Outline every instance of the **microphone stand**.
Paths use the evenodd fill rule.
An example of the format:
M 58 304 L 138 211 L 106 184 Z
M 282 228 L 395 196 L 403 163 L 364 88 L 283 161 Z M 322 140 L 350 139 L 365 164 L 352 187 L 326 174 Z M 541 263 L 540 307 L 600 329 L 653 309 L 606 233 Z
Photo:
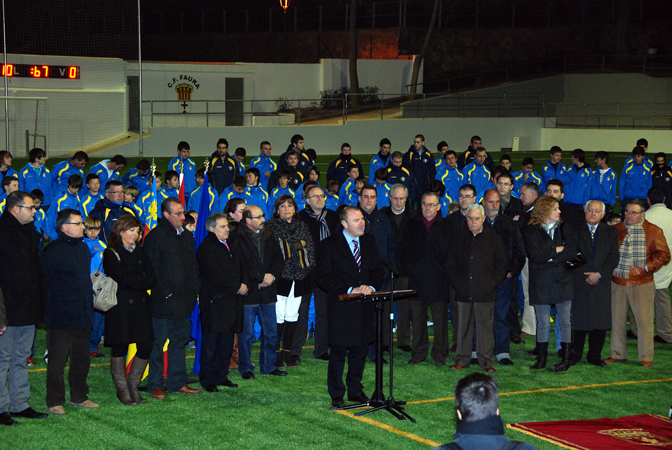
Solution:
M 389 317 L 390 323 L 390 352 L 389 369 L 389 395 L 386 399 L 383 390 L 383 345 L 384 333 L 382 324 L 383 320 L 383 301 L 389 301 L 393 306 L 395 299 L 395 292 L 393 288 L 391 291 L 375 292 L 369 296 L 374 303 L 374 309 L 376 313 L 376 323 L 375 330 L 376 338 L 375 353 L 376 357 L 375 364 L 375 389 L 373 395 L 367 402 L 358 404 L 345 406 L 337 409 L 342 410 L 346 410 L 364 407 L 371 406 L 372 408 L 356 413 L 355 416 L 360 416 L 380 410 L 386 410 L 400 420 L 409 419 L 412 423 L 416 423 L 416 420 L 406 413 L 403 406 L 407 402 L 395 400 L 393 396 L 393 351 L 392 347 L 393 339 L 393 313 L 391 312 Z M 414 297 L 417 293 L 414 291 L 398 291 L 397 296 L 403 298 Z M 391 275 L 392 287 L 394 287 L 394 271 L 391 271 Z M 361 294 L 355 296 L 361 298 Z M 343 295 L 340 300 L 344 300 Z

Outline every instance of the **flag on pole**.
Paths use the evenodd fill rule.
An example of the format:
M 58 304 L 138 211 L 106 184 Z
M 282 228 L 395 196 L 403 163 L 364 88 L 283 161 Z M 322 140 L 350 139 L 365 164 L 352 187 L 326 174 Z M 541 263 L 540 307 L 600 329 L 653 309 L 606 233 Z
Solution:
M 153 180 L 150 191 L 151 193 L 148 203 L 147 211 L 145 211 L 146 216 L 145 227 L 143 231 L 143 240 L 149 232 L 152 229 L 157 225 L 158 221 L 157 210 L 158 212 L 156 178 L 155 173 L 156 167 L 153 160 L 150 169 Z M 137 352 L 137 347 L 135 343 L 131 343 L 129 346 L 126 362 L 126 373 L 128 374 L 134 358 Z M 148 366 L 146 368 L 142 378 L 143 380 L 148 374 Z M 166 349 L 164 347 L 164 359 L 167 359 Z M 164 367 L 164 377 L 167 367 L 167 363 Z
M 179 200 L 185 209 L 187 208 L 185 193 L 184 179 L 183 164 L 182 162 L 180 168 L 181 168 L 179 176 L 180 186 L 178 197 Z
M 206 168 L 203 185 L 200 187 L 201 191 L 200 201 L 198 207 L 198 218 L 194 232 L 194 236 L 196 248 L 200 245 L 207 235 L 207 231 L 205 225 L 206 219 L 211 215 L 210 203 L 210 189 L 207 169 L 208 163 L 206 159 Z M 199 306 L 198 301 L 192 312 L 191 317 L 192 326 L 191 333 L 191 337 L 196 341 L 196 352 L 193 370 L 194 374 L 200 374 L 200 363 L 202 339 L 202 332 L 200 319 Z

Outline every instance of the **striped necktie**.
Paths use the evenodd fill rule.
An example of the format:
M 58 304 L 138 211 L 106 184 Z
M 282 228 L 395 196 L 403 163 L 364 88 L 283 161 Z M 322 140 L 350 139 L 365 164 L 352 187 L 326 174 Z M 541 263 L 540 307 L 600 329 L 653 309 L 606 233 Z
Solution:
M 597 227 L 593 226 L 590 226 L 591 241 L 594 240 L 595 236 L 595 228 Z
M 357 264 L 359 269 L 361 269 L 361 256 L 357 241 L 355 240 L 351 240 L 354 245 L 353 255 Z

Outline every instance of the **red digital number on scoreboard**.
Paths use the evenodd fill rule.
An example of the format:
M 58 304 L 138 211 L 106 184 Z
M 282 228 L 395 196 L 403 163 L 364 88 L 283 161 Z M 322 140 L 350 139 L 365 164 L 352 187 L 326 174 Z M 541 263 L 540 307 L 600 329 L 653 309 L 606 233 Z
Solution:
M 13 64 L 1 65 L 1 70 L 0 77 L 29 78 L 73 79 L 74 80 L 80 78 L 80 66 L 65 66 L 43 65 Z
M 6 65 L 2 65 L 1 76 L 3 76 L 12 77 L 14 74 L 14 66 L 13 64 L 10 64 Z

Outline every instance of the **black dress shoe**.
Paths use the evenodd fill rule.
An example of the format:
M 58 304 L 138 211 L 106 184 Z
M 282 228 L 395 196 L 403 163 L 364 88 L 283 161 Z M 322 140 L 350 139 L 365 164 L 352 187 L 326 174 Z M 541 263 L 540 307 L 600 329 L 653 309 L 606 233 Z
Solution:
M 244 379 L 248 380 L 252 380 L 256 378 L 254 374 L 251 372 L 246 372 L 241 375 L 241 377 Z
M 335 408 L 339 408 L 345 406 L 345 405 L 343 397 L 337 397 L 332 399 L 332 407 Z
M 511 338 L 510 341 L 511 343 L 519 345 L 519 344 L 523 344 L 526 342 L 519 337 L 513 337 L 515 338 Z
M 213 385 L 204 385 L 203 388 L 208 392 L 209 392 L 213 393 L 218 392 L 218 387 L 217 389 L 216 385 L 212 384 Z
M 360 392 L 359 394 L 353 395 L 348 395 L 348 402 L 364 403 L 368 403 L 369 399 L 370 398 L 363 393 L 365 392 Z
M 282 371 L 276 368 L 276 369 L 269 373 L 268 375 L 281 376 L 286 376 L 287 374 L 287 372 L 286 371 Z
M 234 384 L 231 380 L 227 380 L 222 383 L 219 384 L 220 386 L 232 388 L 237 388 L 238 386 L 235 382 Z
M 509 358 L 503 358 L 497 362 L 499 362 L 501 364 L 506 366 L 510 366 L 514 365 L 514 362 Z
M 405 352 L 411 352 L 412 350 L 412 348 L 411 347 L 407 345 L 403 345 L 398 347 L 399 349 Z
M 532 350 L 528 351 L 528 355 L 536 356 L 538 352 L 537 353 L 537 349 L 536 347 Z
M 314 358 L 317 359 L 322 360 L 329 361 L 329 354 L 327 353 L 325 353 L 317 357 Z
M 41 413 L 36 411 L 30 407 L 29 407 L 19 412 L 12 412 L 10 417 L 18 417 L 32 419 L 41 419 L 49 417 L 47 413 Z
M 10 426 L 17 425 L 20 423 L 16 421 L 11 418 L 9 412 L 2 412 L 4 413 L 0 413 L 0 425 Z
M 470 360 L 470 364 L 478 364 L 478 359 L 476 358 L 471 358 Z
M 591 364 L 600 367 L 606 367 L 607 365 L 607 364 L 603 359 L 602 361 L 601 359 L 596 361 L 591 360 L 587 361 Z
M 628 330 L 626 334 L 627 339 L 637 339 L 637 335 L 636 335 L 630 330 Z
M 654 342 L 657 343 L 666 344 L 670 344 L 670 342 L 666 341 L 658 335 L 657 334 L 654 338 Z

